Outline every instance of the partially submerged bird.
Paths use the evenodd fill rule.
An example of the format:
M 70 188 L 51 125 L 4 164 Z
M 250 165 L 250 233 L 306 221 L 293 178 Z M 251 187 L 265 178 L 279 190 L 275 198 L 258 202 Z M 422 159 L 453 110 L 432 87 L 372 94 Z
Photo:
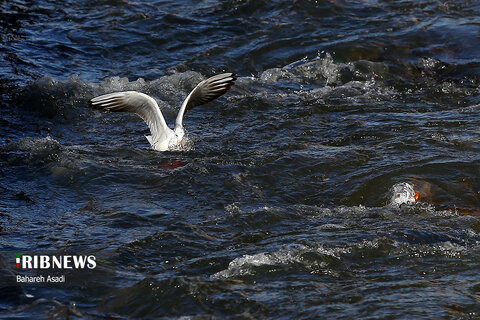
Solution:
M 127 112 L 134 113 L 141 117 L 147 124 L 152 134 L 146 137 L 153 149 L 159 151 L 165 151 L 182 145 L 184 136 L 183 119 L 185 112 L 197 106 L 205 104 L 219 97 L 230 89 L 236 79 L 235 74 L 231 73 L 225 73 L 213 76 L 199 83 L 190 93 L 186 98 L 181 106 L 175 121 L 174 129 L 169 128 L 160 110 L 156 101 L 151 97 L 145 94 L 134 91 L 116 92 L 103 95 L 94 98 L 89 101 L 89 106 L 100 111 L 123 112 Z
M 400 205 L 404 204 L 411 205 L 415 204 L 419 199 L 419 192 L 415 191 L 414 187 L 409 183 L 405 182 L 401 182 L 394 185 L 391 190 L 391 196 L 390 203 L 394 205 Z

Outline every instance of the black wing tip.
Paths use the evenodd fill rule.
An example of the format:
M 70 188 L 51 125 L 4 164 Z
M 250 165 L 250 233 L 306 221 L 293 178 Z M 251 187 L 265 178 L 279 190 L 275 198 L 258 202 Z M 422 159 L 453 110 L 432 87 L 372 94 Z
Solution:
M 217 76 L 222 76 L 221 78 L 211 79 L 214 80 L 210 83 L 214 84 L 219 85 L 227 85 L 232 86 L 237 79 L 236 74 L 231 72 L 229 73 L 219 74 L 215 76 L 212 76 L 212 78 L 219 77 Z
M 96 103 L 92 101 L 94 99 L 90 99 L 88 102 L 88 107 L 92 109 L 98 110 L 102 110 L 102 105 L 98 103 Z
M 95 110 L 103 112 L 107 112 L 111 111 L 109 107 L 104 105 L 103 103 L 95 102 L 94 102 L 91 100 L 89 100 L 88 103 L 88 107 L 94 110 Z
M 237 79 L 237 77 L 235 73 L 231 72 L 232 73 L 226 73 L 229 75 L 223 79 L 232 78 L 228 80 L 223 84 L 226 86 L 226 90 L 225 92 L 229 90 L 234 84 Z
M 213 81 L 222 81 L 228 78 L 232 78 L 234 82 L 237 78 L 237 75 L 233 72 L 224 72 L 226 73 L 221 73 L 214 75 L 209 78 L 210 79 Z
M 117 105 L 120 101 L 120 98 L 116 97 L 110 97 L 105 100 L 104 96 L 106 96 L 107 95 L 103 95 L 92 98 L 88 102 L 88 106 L 93 109 L 101 111 L 111 111 L 110 108 L 112 104 L 117 103 Z
M 233 72 L 228 73 L 226 74 L 230 74 L 226 77 L 230 77 L 233 79 L 230 81 L 236 81 L 237 79 L 237 77 L 235 73 Z

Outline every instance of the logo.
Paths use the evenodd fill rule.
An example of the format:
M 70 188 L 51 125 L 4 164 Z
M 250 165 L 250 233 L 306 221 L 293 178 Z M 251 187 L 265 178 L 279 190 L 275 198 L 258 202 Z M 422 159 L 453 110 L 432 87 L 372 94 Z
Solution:
M 23 269 L 86 269 L 84 268 L 92 269 L 96 268 L 96 257 L 92 255 L 86 256 L 69 255 L 59 256 L 37 255 L 22 255 L 18 252 L 16 255 L 16 269 Z
M 16 277 L 16 283 L 66 283 L 66 275 L 61 272 L 62 270 L 83 269 L 95 269 L 97 265 L 95 256 L 91 255 L 63 255 L 59 256 L 55 255 L 32 255 L 16 253 L 15 257 L 16 269 L 21 269 Z M 35 276 L 30 275 L 34 269 L 35 271 Z

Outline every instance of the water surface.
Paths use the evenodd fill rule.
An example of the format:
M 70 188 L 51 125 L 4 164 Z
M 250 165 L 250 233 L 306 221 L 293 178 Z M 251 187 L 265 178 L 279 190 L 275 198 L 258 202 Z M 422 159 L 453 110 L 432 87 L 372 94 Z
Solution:
M 0 315 L 4 318 L 195 318 L 295 318 L 378 318 L 473 319 L 480 316 L 479 220 L 480 194 L 480 5 L 475 1 L 345 1 L 269 0 L 141 1 L 105 0 L 49 1 L 10 0 L 0 2 L 0 249 Z M 87 101 L 98 94 L 133 89 L 154 96 L 171 125 L 183 99 L 198 82 L 220 71 L 238 74 L 236 85 L 220 99 L 191 111 L 184 121 L 190 143 L 183 151 L 159 153 L 148 149 L 146 124 L 130 114 L 102 114 L 88 109 Z M 70 271 L 65 285 L 11 285 L 16 273 L 14 258 L 16 253 L 95 254 L 99 264 L 92 272 Z M 410 207 L 389 206 L 389 189 L 397 182 L 411 182 L 420 193 L 420 203 Z

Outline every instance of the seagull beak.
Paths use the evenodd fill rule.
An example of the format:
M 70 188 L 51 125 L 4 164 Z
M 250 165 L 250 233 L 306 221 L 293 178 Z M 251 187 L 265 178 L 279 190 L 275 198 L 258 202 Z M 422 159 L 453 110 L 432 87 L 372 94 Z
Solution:
M 415 193 L 414 198 L 417 203 L 418 201 L 420 196 L 418 191 L 415 191 Z
M 179 143 L 180 146 L 183 146 L 183 138 Z

